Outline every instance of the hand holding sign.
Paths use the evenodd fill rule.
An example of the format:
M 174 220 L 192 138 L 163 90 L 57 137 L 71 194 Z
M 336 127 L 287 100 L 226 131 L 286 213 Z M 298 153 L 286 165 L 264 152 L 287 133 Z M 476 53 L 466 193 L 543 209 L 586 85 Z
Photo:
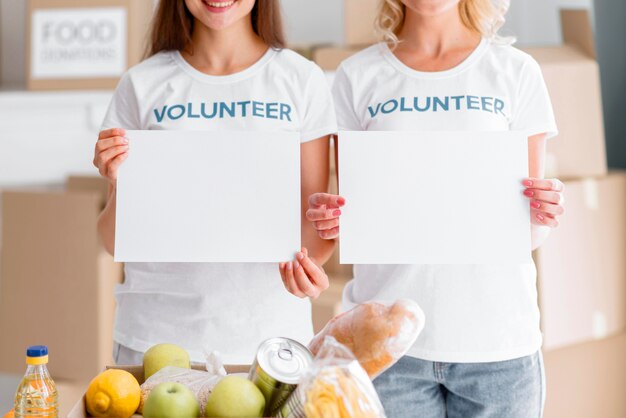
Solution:
M 126 131 L 120 128 L 112 128 L 100 132 L 95 148 L 93 164 L 99 171 L 99 173 L 113 184 L 115 184 L 117 179 L 117 172 L 119 167 L 128 156 L 129 145 L 128 144 L 128 139 L 125 137 Z
M 301 298 L 308 297 L 315 299 L 325 290 L 329 287 L 329 280 L 323 268 L 310 257 L 306 248 L 302 248 L 302 250 L 296 254 L 296 261 L 283 263 L 279 265 L 280 274 L 286 289 L 291 293 Z
M 522 181 L 523 185 L 527 187 L 524 191 L 524 195 L 530 199 L 531 213 L 531 220 L 533 224 L 554 228 L 558 226 L 558 222 L 556 218 L 564 213 L 563 200 L 563 193 L 564 185 L 559 179 L 541 179 L 529 178 Z
M 306 217 L 308 221 L 312 222 L 319 235 L 322 239 L 333 239 L 339 237 L 339 216 L 342 214 L 340 208 L 345 205 L 345 199 L 341 196 L 324 193 L 315 193 L 309 197 L 309 208 L 306 213 Z

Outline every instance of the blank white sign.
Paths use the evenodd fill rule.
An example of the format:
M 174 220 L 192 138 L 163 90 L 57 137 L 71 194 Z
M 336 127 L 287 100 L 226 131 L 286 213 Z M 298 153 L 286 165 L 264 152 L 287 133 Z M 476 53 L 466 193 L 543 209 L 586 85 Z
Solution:
M 339 132 L 339 192 L 347 200 L 341 218 L 340 263 L 371 264 L 474 264 L 529 263 L 531 259 L 529 200 L 523 194 L 522 180 L 528 175 L 528 158 L 527 137 L 519 132 Z
M 115 253 L 115 260 L 125 262 L 277 262 L 290 260 L 300 248 L 300 143 L 298 134 L 285 132 L 263 133 L 179 131 L 126 131 L 129 142 L 129 156 L 118 171 Z

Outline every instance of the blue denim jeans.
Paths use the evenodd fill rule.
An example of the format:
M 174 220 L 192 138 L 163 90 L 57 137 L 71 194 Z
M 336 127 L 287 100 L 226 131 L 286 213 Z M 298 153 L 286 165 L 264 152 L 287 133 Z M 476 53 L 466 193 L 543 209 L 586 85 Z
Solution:
M 487 363 L 443 363 L 422 360 L 407 356 L 400 359 L 397 363 L 374 380 L 374 385 L 378 393 L 388 418 L 484 418 L 488 417 L 501 418 L 536 418 L 542 416 L 545 397 L 545 379 L 542 355 L 540 351 L 533 355 L 511 360 Z

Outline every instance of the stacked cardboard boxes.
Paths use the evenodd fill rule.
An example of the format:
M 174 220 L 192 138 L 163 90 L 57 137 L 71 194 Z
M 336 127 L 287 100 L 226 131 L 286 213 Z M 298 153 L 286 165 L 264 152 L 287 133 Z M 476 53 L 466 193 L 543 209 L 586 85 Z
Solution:
M 0 372 L 20 374 L 24 371 L 24 351 L 27 346 L 43 342 L 49 346 L 51 355 L 50 371 L 54 378 L 84 381 L 90 379 L 111 362 L 114 308 L 113 287 L 122 280 L 122 270 L 102 248 L 96 229 L 97 219 L 105 200 L 104 188 L 100 181 L 88 181 L 76 178 L 69 181 L 67 187 L 57 189 L 4 191 L 2 197 L 2 251 L 0 265 L 0 335 L 6 336 L 0 345 Z
M 626 389 L 626 364 L 624 360 L 626 333 L 626 192 L 626 172 L 607 170 L 599 75 L 588 12 L 580 10 L 563 10 L 561 14 L 564 45 L 555 47 L 525 48 L 540 64 L 552 101 L 560 133 L 556 140 L 550 140 L 547 147 L 546 176 L 565 180 L 565 214 L 559 219 L 560 223 L 534 255 L 537 269 L 547 383 L 546 417 L 622 417 L 626 415 L 626 403 L 621 395 Z

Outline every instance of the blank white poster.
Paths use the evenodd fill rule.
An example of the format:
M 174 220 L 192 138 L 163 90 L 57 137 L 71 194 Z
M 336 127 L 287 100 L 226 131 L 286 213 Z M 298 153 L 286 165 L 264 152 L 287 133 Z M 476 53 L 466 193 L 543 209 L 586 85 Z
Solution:
M 129 155 L 118 171 L 115 253 L 115 260 L 125 262 L 275 262 L 291 260 L 300 247 L 301 212 L 300 207 L 300 143 L 298 133 L 280 132 L 271 133 L 182 131 L 126 131 L 129 142 Z
M 523 194 L 522 180 L 528 176 L 528 149 L 526 136 L 519 132 L 339 132 L 339 192 L 347 201 L 341 210 L 340 263 L 369 264 L 474 264 L 529 263 L 531 259 L 529 200 Z

